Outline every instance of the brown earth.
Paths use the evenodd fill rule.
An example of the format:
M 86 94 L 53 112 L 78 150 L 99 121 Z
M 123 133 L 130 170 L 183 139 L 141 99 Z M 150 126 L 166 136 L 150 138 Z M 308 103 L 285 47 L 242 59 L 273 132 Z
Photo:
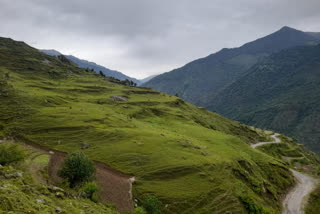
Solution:
M 95 180 L 99 187 L 98 195 L 100 203 L 106 203 L 115 205 L 118 211 L 122 214 L 133 211 L 134 207 L 132 196 L 132 184 L 134 181 L 134 177 L 130 175 L 127 175 L 114 169 L 107 165 L 101 162 L 94 161 L 96 169 Z M 63 161 L 68 154 L 63 152 L 52 150 L 49 148 L 35 144 L 26 144 L 24 148 L 43 152 L 50 155 L 50 158 L 48 166 L 48 174 L 50 178 L 50 183 L 55 184 L 60 182 L 63 180 L 57 174 L 58 170 L 61 168 Z M 0 143 L 7 142 L 3 140 L 0 140 Z
M 103 163 L 99 162 L 95 162 L 96 170 L 96 176 L 95 174 L 96 181 L 100 189 L 98 193 L 99 201 L 105 203 L 114 204 L 120 213 L 132 212 L 134 207 L 132 197 L 132 182 L 134 181 L 134 177 L 124 174 L 115 170 Z M 61 168 L 63 161 L 67 154 L 62 152 L 56 151 L 50 151 L 51 158 L 50 158 L 48 167 L 48 171 L 50 179 L 55 183 L 61 182 L 62 179 L 57 175 L 57 171 Z

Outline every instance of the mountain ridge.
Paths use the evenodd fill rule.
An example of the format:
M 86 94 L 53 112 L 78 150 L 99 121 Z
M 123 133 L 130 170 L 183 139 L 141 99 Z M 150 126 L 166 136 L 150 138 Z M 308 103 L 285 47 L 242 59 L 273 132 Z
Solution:
M 208 98 L 205 96 L 214 96 L 217 92 L 225 87 L 247 71 L 252 66 L 271 53 L 295 46 L 318 43 L 320 39 L 301 31 L 288 27 L 284 27 L 279 30 L 271 34 L 243 45 L 237 48 L 225 48 L 215 53 L 211 54 L 206 57 L 198 59 L 188 63 L 180 68 L 178 68 L 160 75 L 147 82 L 143 86 L 149 87 L 171 94 L 177 94 L 182 98 L 196 105 L 204 106 L 206 104 L 202 101 Z
M 41 49 L 40 51 L 48 55 L 53 56 L 63 55 L 73 62 L 77 64 L 79 67 L 84 68 L 94 69 L 95 72 L 98 73 L 101 71 L 107 76 L 110 76 L 120 80 L 125 80 L 127 79 L 132 81 L 138 84 L 139 86 L 141 83 L 141 81 L 135 78 L 131 77 L 128 76 L 118 71 L 109 69 L 94 62 L 78 58 L 72 55 L 65 55 L 56 50 L 52 49 Z

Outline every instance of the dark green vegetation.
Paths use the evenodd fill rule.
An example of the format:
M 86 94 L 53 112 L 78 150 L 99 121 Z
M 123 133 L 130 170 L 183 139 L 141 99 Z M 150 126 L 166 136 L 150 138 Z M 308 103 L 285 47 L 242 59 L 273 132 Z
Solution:
M 320 154 L 320 107 L 320 45 L 315 46 L 307 46 L 288 49 L 272 55 L 261 62 L 253 66 L 248 73 L 225 89 L 217 96 L 210 108 L 226 116 L 248 124 L 267 129 L 272 129 L 296 138 L 300 142 L 304 142 L 309 148 Z
M 171 94 L 178 94 L 182 98 L 232 119 L 266 129 L 270 129 L 296 137 L 299 141 L 304 143 L 315 152 L 320 152 L 319 113 L 319 85 L 319 47 L 313 47 L 320 42 L 319 33 L 309 33 L 285 27 L 272 34 L 234 49 L 224 49 L 207 57 L 191 62 L 183 67 L 158 76 L 144 85 Z M 308 47 L 289 50 L 284 50 L 304 45 Z M 281 49 L 286 51 L 277 54 Z
M 76 185 L 80 185 L 86 182 L 88 182 L 92 181 L 95 172 L 95 168 L 93 162 L 89 160 L 87 156 L 84 153 L 80 152 L 74 152 L 70 154 L 69 154 L 65 160 L 64 160 L 62 168 L 58 171 L 59 176 L 67 179 L 70 185 L 70 187 L 74 187 Z M 91 195 L 92 196 L 93 192 Z
M 35 213 L 39 214 L 56 213 L 73 214 L 84 213 L 99 214 L 103 213 L 110 214 L 116 214 L 117 212 L 107 207 L 107 205 L 91 202 L 90 200 L 83 198 L 75 198 L 70 193 L 66 193 L 63 189 L 42 184 L 39 184 L 29 172 L 33 170 L 30 165 L 32 165 L 39 162 L 41 156 L 37 156 L 39 160 L 33 156 L 33 154 L 24 150 L 16 144 L 1 144 L 1 148 L 4 145 L 9 146 L 13 146 L 26 154 L 26 162 L 12 163 L 13 165 L 0 166 L 0 213 Z M 11 152 L 11 150 L 5 150 L 8 152 L 7 157 Z M 2 152 L 6 152 L 3 149 Z M 32 164 L 29 164 L 31 160 Z
M 142 205 L 148 214 L 160 214 L 161 212 L 162 202 L 157 198 L 153 196 L 149 195 L 147 195 L 146 197 L 145 195 Z
M 5 165 L 13 163 L 16 163 L 24 160 L 25 154 L 23 150 L 19 147 L 17 145 L 11 144 L 0 144 L 0 163 L 1 165 Z
M 107 76 L 113 77 L 120 80 L 125 80 L 127 79 L 134 82 L 138 84 L 140 84 L 140 80 L 127 76 L 122 73 L 118 71 L 112 70 L 92 62 L 77 58 L 77 57 L 70 55 L 65 55 L 66 59 L 67 58 L 77 65 L 82 68 L 87 68 L 92 69 L 97 73 L 101 72 L 100 71 Z M 62 55 L 61 53 L 55 50 L 39 50 L 46 54 L 52 56 L 57 56 Z
M 247 202 L 269 213 L 277 213 L 281 208 L 280 197 L 293 183 L 293 178 L 285 163 L 260 151 L 252 149 L 248 144 L 268 140 L 265 132 L 246 126 L 185 102 L 179 98 L 148 89 L 125 86 L 106 81 L 100 76 L 61 61 L 57 58 L 45 55 L 21 42 L 0 38 L 0 45 L 0 136 L 5 137 L 10 136 L 28 143 L 38 144 L 66 152 L 73 152 L 87 145 L 84 151 L 89 158 L 103 162 L 118 170 L 136 176 L 136 181 L 133 186 L 133 196 L 141 202 L 146 195 L 153 195 L 161 200 L 163 213 L 224 213 L 228 211 L 235 213 L 246 213 Z
M 303 32 L 288 27 L 284 27 L 275 33 L 246 44 L 238 48 L 226 49 L 226 48 L 216 53 L 189 63 L 182 67 L 156 77 L 142 86 L 151 87 L 157 90 L 168 93 L 173 95 L 177 93 L 180 97 L 197 105 L 200 105 L 206 107 L 212 105 L 215 96 L 221 90 L 246 73 L 249 68 L 259 61 L 272 53 L 277 52 L 284 49 L 301 45 L 313 44 L 319 43 L 320 39 L 313 34 Z
M 308 203 L 306 208 L 305 209 L 305 213 L 308 214 L 318 214 L 320 209 L 320 186 L 318 186 L 311 194 L 308 200 Z

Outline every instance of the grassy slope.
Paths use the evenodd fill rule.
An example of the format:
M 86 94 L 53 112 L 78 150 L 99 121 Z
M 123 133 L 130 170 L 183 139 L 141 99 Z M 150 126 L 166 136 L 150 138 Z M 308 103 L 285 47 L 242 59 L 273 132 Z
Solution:
M 83 199 L 64 196 L 63 199 L 55 196 L 55 193 L 49 191 L 50 187 L 45 185 L 40 184 L 33 180 L 30 174 L 22 172 L 23 177 L 20 177 L 8 179 L 0 178 L 0 213 L 35 213 L 39 214 L 56 213 L 56 209 L 60 207 L 61 213 L 75 214 L 84 213 L 99 214 L 103 213 L 108 214 L 115 214 L 118 213 L 102 204 L 97 204 L 87 199 Z M 16 173 L 22 171 L 10 166 L 0 166 L 0 174 L 7 174 Z M 44 200 L 44 204 L 36 201 L 39 200 Z
M 320 101 L 320 89 L 319 85 L 320 81 L 319 75 L 320 63 L 320 45 L 314 46 L 299 47 L 286 50 L 280 52 L 272 55 L 264 61 L 255 65 L 247 74 L 222 91 L 215 99 L 209 109 L 213 109 L 226 116 L 252 125 L 267 129 L 271 129 L 295 137 L 301 142 L 305 143 L 309 148 L 316 152 L 320 152 L 320 137 L 319 130 L 320 126 L 319 121 L 320 113 L 319 109 Z
M 318 214 L 320 209 L 320 186 L 318 186 L 313 192 L 310 196 L 308 202 L 307 206 L 305 210 L 305 213 L 308 214 Z
M 239 200 L 239 196 L 250 196 L 257 205 L 272 211 L 279 211 L 280 207 L 279 198 L 286 188 L 292 184 L 293 180 L 288 170 L 283 163 L 259 151 L 251 149 L 247 143 L 265 140 L 265 136 L 260 135 L 253 129 L 191 105 L 176 97 L 141 88 L 126 87 L 107 82 L 96 75 L 88 73 L 71 65 L 63 64 L 55 58 L 44 55 L 22 43 L 18 43 L 5 39 L 0 39 L 0 100 L 0 136 L 11 136 L 35 143 L 70 152 L 81 148 L 81 143 L 90 143 L 90 148 L 84 151 L 94 159 L 104 162 L 121 171 L 134 174 L 138 179 L 134 187 L 134 195 L 139 199 L 143 194 L 154 193 L 166 204 L 165 213 L 222 213 L 229 211 L 244 213 L 244 207 Z M 125 103 L 110 100 L 111 95 L 119 95 L 129 98 Z M 9 71 L 9 80 L 4 78 Z

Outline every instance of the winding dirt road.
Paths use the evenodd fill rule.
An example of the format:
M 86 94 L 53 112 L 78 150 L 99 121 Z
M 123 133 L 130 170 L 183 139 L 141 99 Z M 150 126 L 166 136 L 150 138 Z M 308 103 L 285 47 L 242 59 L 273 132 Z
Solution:
M 283 209 L 282 214 L 304 214 L 304 210 L 303 209 L 306 202 L 306 199 L 315 187 L 317 182 L 315 179 L 309 176 L 296 171 L 292 169 L 289 170 L 293 173 L 293 174 L 297 182 L 295 186 L 286 196 L 282 203 Z M 275 141 L 267 142 L 261 142 L 251 145 L 252 149 L 262 145 L 275 143 L 279 143 L 282 141 L 278 138 L 279 134 L 275 134 L 271 136 L 274 140 Z

